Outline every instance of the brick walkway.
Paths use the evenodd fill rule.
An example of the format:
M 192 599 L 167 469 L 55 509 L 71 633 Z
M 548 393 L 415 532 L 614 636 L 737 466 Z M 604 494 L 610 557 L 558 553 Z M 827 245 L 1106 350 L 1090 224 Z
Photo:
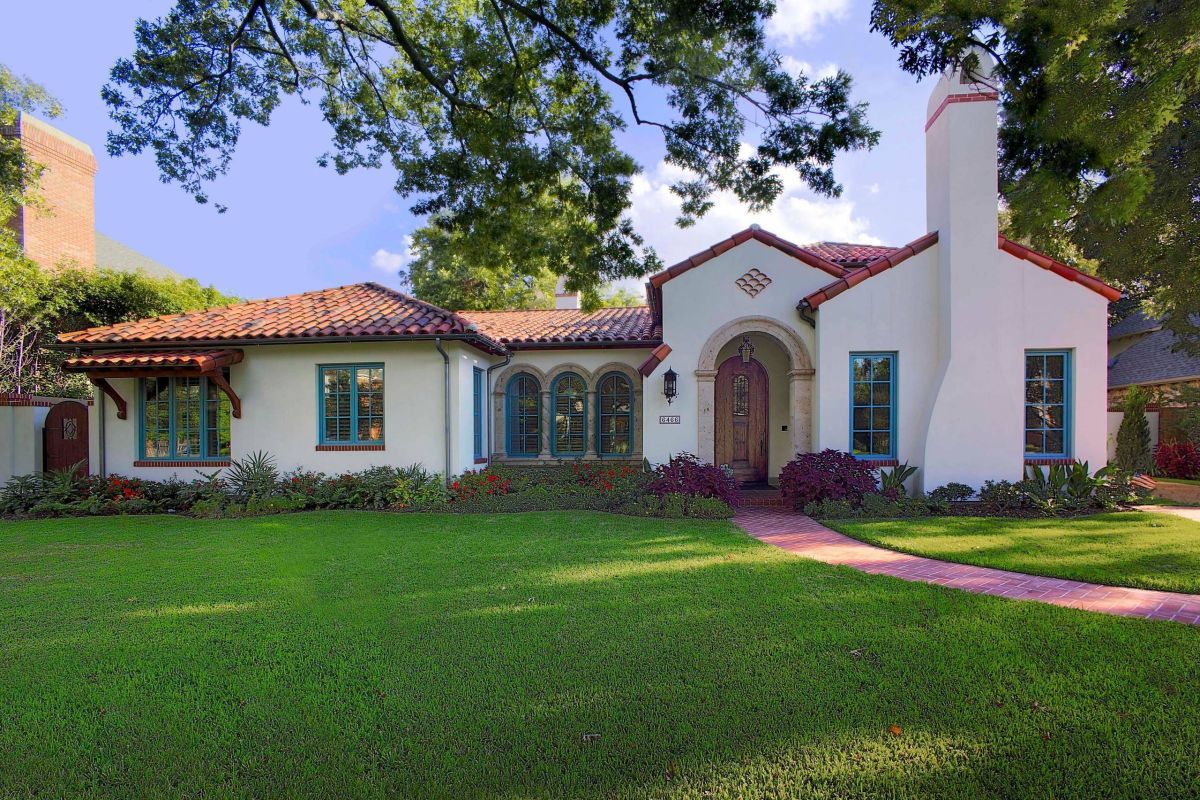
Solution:
M 836 532 L 801 514 L 789 510 L 758 508 L 740 508 L 733 520 L 750 535 L 795 554 L 832 564 L 846 565 L 868 573 L 888 575 L 906 580 L 937 584 L 971 592 L 1045 603 L 1110 614 L 1173 621 L 1200 626 L 1200 595 L 1115 587 L 954 563 L 901 553 L 861 542 Z

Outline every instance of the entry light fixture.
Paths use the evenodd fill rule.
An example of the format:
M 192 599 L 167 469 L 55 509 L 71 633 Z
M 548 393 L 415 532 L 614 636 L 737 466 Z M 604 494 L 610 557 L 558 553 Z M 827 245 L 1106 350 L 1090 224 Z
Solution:
M 669 406 L 677 396 L 677 373 L 672 369 L 668 368 L 663 377 L 663 392 Z

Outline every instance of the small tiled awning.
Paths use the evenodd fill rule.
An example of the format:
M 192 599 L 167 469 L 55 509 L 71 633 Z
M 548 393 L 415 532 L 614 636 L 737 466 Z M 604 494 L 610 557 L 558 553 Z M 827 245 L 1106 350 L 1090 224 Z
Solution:
M 81 355 L 66 359 L 62 365 L 63 371 L 83 373 L 116 404 L 118 419 L 127 419 L 127 402 L 107 380 L 113 378 L 178 376 L 183 377 L 204 377 L 223 391 L 230 400 L 232 416 L 241 418 L 241 401 L 224 376 L 222 368 L 243 361 L 243 352 L 237 348 L 201 351 L 145 351 Z
M 189 373 L 200 374 L 213 371 L 241 361 L 244 353 L 236 348 L 204 351 L 166 351 L 95 354 L 83 355 L 67 359 L 62 365 L 65 371 L 87 373 L 128 371 L 141 376 L 153 375 L 157 372 L 174 374 Z M 113 374 L 108 377 L 125 377 Z

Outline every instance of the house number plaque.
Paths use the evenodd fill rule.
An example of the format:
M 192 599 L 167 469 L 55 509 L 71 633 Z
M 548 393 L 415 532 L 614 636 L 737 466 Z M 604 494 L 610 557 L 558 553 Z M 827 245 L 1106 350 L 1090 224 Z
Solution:
M 680 424 L 680 416 L 676 415 L 665 415 L 659 417 L 659 424 Z

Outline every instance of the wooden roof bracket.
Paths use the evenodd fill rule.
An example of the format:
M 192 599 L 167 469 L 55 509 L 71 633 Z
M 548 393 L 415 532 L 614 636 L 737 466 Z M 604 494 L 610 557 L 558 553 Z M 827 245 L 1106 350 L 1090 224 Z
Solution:
M 239 397 L 225 378 L 220 369 L 202 373 L 208 380 L 219 388 L 228 398 L 230 402 L 232 417 L 240 419 L 242 415 L 241 408 L 241 401 Z
M 108 381 L 105 377 L 97 377 L 89 376 L 91 383 L 98 388 L 106 395 L 113 400 L 117 408 L 117 418 L 123 420 L 127 419 L 127 402 Z

